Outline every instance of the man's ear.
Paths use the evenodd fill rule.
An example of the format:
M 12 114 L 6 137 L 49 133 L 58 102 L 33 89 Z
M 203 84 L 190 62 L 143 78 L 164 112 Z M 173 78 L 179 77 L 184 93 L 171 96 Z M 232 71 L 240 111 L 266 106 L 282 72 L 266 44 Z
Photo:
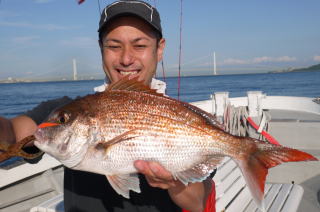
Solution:
M 157 59 L 159 63 L 162 59 L 163 57 L 164 47 L 165 49 L 165 44 L 166 42 L 164 38 L 161 38 L 158 43 L 157 54 Z

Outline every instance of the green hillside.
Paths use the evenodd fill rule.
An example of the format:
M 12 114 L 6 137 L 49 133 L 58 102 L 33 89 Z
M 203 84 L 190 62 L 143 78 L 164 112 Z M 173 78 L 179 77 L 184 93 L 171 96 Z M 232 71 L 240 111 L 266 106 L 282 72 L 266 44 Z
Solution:
M 314 65 L 306 68 L 293 69 L 292 72 L 296 72 L 309 71 L 320 71 L 320 64 L 316 64 L 318 65 Z

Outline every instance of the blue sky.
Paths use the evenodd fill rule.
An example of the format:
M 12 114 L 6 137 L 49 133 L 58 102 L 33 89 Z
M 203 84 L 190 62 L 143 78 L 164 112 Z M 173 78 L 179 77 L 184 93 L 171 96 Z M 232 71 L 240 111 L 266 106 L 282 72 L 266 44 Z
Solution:
M 233 0 L 183 0 L 182 75 L 191 75 L 210 74 L 212 67 L 212 53 L 216 52 L 217 68 L 219 74 L 262 72 L 287 68 L 308 66 L 320 63 L 320 0 L 245 0 L 241 1 Z M 52 76 L 71 77 L 72 73 L 72 59 L 77 58 L 79 76 L 92 76 L 96 78 L 103 77 L 100 54 L 97 41 L 97 29 L 99 18 L 98 0 L 87 0 L 79 6 L 75 0 L 1 0 L 0 5 L 0 80 L 10 77 L 19 78 L 44 78 Z M 161 15 L 162 25 L 167 43 L 164 60 L 166 75 L 177 75 L 179 36 L 180 0 L 150 0 L 149 2 L 157 7 Z M 107 0 L 100 0 L 101 8 L 113 1 Z

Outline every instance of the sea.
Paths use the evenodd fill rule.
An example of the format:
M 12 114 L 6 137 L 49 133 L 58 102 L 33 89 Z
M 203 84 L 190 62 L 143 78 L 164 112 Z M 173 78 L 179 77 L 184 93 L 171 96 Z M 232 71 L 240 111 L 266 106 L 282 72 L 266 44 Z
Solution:
M 180 83 L 179 100 L 187 102 L 191 102 L 209 99 L 212 94 L 216 92 L 227 91 L 230 97 L 246 96 L 247 91 L 261 91 L 266 94 L 271 96 L 293 96 L 316 97 L 320 97 L 320 71 L 316 72 L 298 72 L 276 73 L 229 75 L 201 76 L 189 76 L 180 78 Z M 25 111 L 30 110 L 42 102 L 48 100 L 58 98 L 64 96 L 68 96 L 72 98 L 89 94 L 94 93 L 93 88 L 102 84 L 104 80 L 82 80 L 80 81 L 66 81 L 44 82 L 16 83 L 6 83 L 0 84 L 0 116 L 8 118 L 11 118 L 24 113 Z M 160 80 L 164 80 L 167 84 L 167 95 L 178 99 L 178 77 L 168 77 L 164 79 L 159 77 Z

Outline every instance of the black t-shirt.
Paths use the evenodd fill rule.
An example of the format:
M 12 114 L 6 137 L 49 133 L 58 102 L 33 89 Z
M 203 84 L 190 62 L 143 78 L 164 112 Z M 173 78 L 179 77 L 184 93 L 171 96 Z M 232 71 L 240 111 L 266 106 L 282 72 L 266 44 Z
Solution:
M 87 172 L 73 170 L 65 167 L 64 176 L 64 200 L 65 212 L 146 212 L 179 212 L 182 210 L 173 203 L 166 190 L 150 187 L 143 176 L 139 175 L 141 192 L 142 193 L 130 192 L 130 199 L 125 198 L 115 192 L 107 180 L 106 176 Z M 49 114 L 56 108 L 68 103 L 73 100 L 67 97 L 48 101 L 42 103 L 25 114 L 34 120 L 38 124 L 44 121 Z
M 130 191 L 130 199 L 125 198 L 115 192 L 108 182 L 106 176 L 87 172 L 72 170 L 68 168 L 65 168 L 64 190 L 65 208 L 65 212 L 144 212 L 181 212 L 181 209 L 173 203 L 166 190 L 150 187 L 142 175 L 139 176 L 140 182 L 141 193 Z

